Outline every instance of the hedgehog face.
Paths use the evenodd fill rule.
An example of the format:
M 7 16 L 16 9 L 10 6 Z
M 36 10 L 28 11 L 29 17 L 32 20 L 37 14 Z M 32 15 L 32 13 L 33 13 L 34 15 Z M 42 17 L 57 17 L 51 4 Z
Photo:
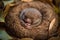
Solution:
M 40 24 L 42 20 L 42 15 L 41 14 L 37 9 L 33 8 L 27 8 L 23 10 L 22 11 L 20 15 L 20 19 L 23 21 L 20 22 L 24 25 L 21 26 L 25 25 L 26 27 L 30 27 L 28 26 L 33 27 L 33 25 L 39 26 L 38 25 Z M 35 24 L 40 23 L 37 25 Z

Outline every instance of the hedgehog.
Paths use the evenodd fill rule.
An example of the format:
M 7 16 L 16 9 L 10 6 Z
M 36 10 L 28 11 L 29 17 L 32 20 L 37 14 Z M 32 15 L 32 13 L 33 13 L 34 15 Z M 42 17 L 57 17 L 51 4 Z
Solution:
M 7 33 L 13 37 L 20 38 L 20 39 L 23 38 L 32 38 L 34 40 L 48 40 L 48 38 L 49 38 L 56 35 L 57 33 L 58 19 L 58 17 L 53 9 L 50 5 L 46 3 L 46 4 L 42 2 L 38 1 L 24 2 L 18 1 L 20 2 L 16 3 L 16 5 L 10 8 L 7 15 L 6 15 L 5 19 L 6 29 Z

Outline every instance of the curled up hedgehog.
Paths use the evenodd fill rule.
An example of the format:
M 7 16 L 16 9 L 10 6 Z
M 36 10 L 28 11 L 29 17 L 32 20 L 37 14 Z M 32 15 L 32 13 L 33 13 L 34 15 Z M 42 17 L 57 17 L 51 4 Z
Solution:
M 32 38 L 34 40 L 47 40 L 51 37 L 57 34 L 58 20 L 58 18 L 55 12 L 52 7 L 48 4 L 46 2 L 46 4 L 42 2 L 38 1 L 34 1 L 26 2 L 18 1 L 20 2 L 15 3 L 15 5 L 9 9 L 7 16 L 6 14 L 5 21 L 6 27 L 5 27 L 8 34 L 14 37 L 19 38 Z

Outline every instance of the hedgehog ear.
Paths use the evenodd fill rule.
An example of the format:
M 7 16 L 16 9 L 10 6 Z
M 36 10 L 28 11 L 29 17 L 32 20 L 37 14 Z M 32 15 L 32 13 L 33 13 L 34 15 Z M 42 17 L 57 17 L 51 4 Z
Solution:
M 55 19 L 54 17 L 49 26 L 49 32 L 50 34 L 49 35 L 53 36 L 57 35 L 57 28 L 56 24 L 53 23 L 56 23 L 57 19 L 56 21 L 56 17 Z M 55 29 L 55 30 L 54 31 L 54 29 Z
M 49 27 L 49 31 L 50 30 L 54 28 L 54 24 L 56 20 L 55 17 L 51 22 Z

